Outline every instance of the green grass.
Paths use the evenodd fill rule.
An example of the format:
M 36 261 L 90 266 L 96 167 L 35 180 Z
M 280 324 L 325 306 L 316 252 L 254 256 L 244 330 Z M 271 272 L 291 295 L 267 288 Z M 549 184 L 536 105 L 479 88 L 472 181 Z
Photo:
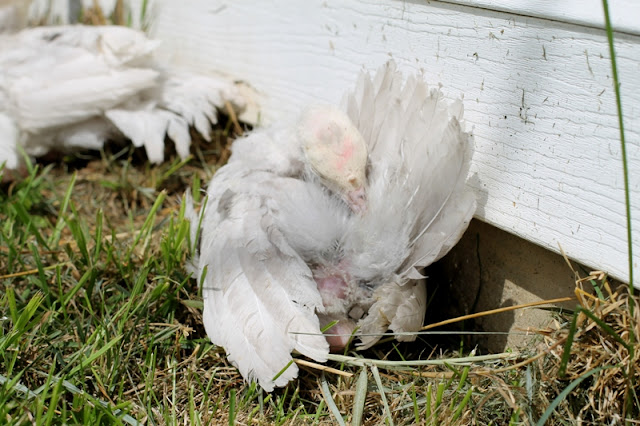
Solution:
M 630 195 L 629 176 L 624 125 L 624 117 L 622 111 L 622 104 L 620 86 L 617 69 L 617 63 L 615 50 L 613 29 L 610 18 L 610 14 L 607 0 L 602 0 L 610 58 L 616 103 L 616 112 L 617 114 L 621 148 L 621 161 L 623 173 L 625 200 L 625 209 L 627 238 L 629 289 L 631 295 L 633 295 L 634 289 L 633 243 L 632 234 L 631 206 Z M 634 307 L 632 303 L 630 307 L 632 315 Z
M 206 422 L 213 417 L 220 395 L 210 396 L 212 371 L 202 372 L 209 362 L 199 365 L 202 359 L 216 359 L 219 352 L 204 339 L 200 329 L 199 299 L 195 283 L 184 270 L 187 252 L 189 226 L 176 193 L 171 194 L 164 183 L 176 176 L 184 163 L 167 164 L 168 175 L 145 167 L 132 178 L 128 161 L 97 161 L 92 166 L 103 169 L 97 174 L 85 169 L 81 174 L 33 169 L 25 180 L 3 187 L 0 194 L 0 345 L 0 422 L 19 424 L 34 421 L 38 424 L 59 423 L 99 424 L 130 423 L 152 418 L 162 423 L 175 423 L 187 416 L 192 420 Z M 154 188 L 155 175 L 162 184 Z M 198 410 L 182 411 L 197 404 Z
M 513 364 L 514 357 L 483 357 L 422 361 L 424 346 L 397 346 L 391 343 L 363 353 L 336 354 L 328 366 L 351 373 L 351 378 L 302 366 L 299 380 L 268 395 L 255 385 L 245 383 L 234 368 L 228 364 L 223 350 L 210 344 L 201 325 L 202 300 L 196 282 L 184 269 L 189 254 L 189 226 L 180 197 L 192 182 L 207 181 L 225 156 L 226 129 L 220 128 L 211 147 L 202 142 L 189 161 L 174 160 L 152 168 L 132 149 L 96 156 L 67 158 L 65 162 L 32 168 L 26 178 L 0 187 L 0 422 L 11 424 L 219 424 L 236 422 L 266 424 L 378 424 L 411 424 L 415 422 L 466 424 L 482 396 L 478 386 L 492 381 L 475 374 L 473 369 Z M 425 378 L 414 375 L 427 370 L 442 377 Z M 508 421 L 514 412 L 507 406 L 503 416 Z M 497 394 L 492 408 L 500 406 L 501 394 Z M 480 407 L 477 416 L 489 415 Z
M 0 186 L 0 422 L 10 424 L 283 424 L 468 424 L 473 419 L 480 424 L 533 424 L 569 382 L 557 381 L 546 387 L 535 382 L 542 374 L 533 366 L 517 366 L 534 353 L 479 354 L 455 344 L 449 352 L 431 347 L 426 338 L 409 345 L 389 342 L 367 351 L 332 355 L 327 365 L 350 377 L 301 366 L 300 378 L 268 395 L 254 384 L 246 384 L 225 358 L 224 351 L 209 342 L 201 324 L 202 299 L 195 281 L 183 268 L 189 256 L 189 227 L 180 197 L 192 182 L 206 182 L 226 156 L 226 131 L 221 127 L 212 146 L 200 141 L 189 161 L 174 160 L 152 168 L 131 149 L 88 158 L 74 157 L 44 168 L 33 168 L 24 180 Z M 571 417 L 571 404 L 562 398 L 547 415 L 554 423 Z M 533 374 L 535 386 L 523 384 Z M 585 392 L 585 386 L 576 382 L 577 391 Z

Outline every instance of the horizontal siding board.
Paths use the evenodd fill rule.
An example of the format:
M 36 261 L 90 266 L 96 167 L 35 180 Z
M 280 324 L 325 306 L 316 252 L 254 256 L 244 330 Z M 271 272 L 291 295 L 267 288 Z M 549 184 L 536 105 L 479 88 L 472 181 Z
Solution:
M 194 0 L 187 3 L 168 2 L 157 9 L 153 30 L 174 62 L 199 71 L 220 71 L 249 82 L 261 94 L 261 121 L 271 122 L 296 114 L 304 104 L 318 102 L 338 102 L 345 90 L 351 87 L 359 69 L 374 70 L 391 57 L 407 72 L 421 72 L 429 83 L 442 85 L 449 98 L 464 96 L 466 125 L 474 131 L 476 150 L 470 180 L 480 199 L 479 218 L 557 252 L 559 244 L 574 259 L 602 269 L 623 280 L 628 278 L 623 186 L 616 113 L 606 35 L 599 29 L 455 4 L 438 2 L 420 3 L 393 1 L 310 1 L 280 0 L 255 6 L 255 1 L 239 0 L 229 3 Z M 640 37 L 620 32 L 616 40 L 630 159 L 632 200 L 636 208 L 640 188 L 640 121 Z M 634 216 L 635 241 L 640 239 L 640 215 Z
M 602 0 L 564 0 L 560 1 L 538 0 L 444 0 L 445 2 L 464 5 L 526 16 L 536 17 L 595 28 L 605 28 Z M 640 35 L 640 2 L 636 0 L 609 0 L 610 20 L 615 31 L 636 35 Z

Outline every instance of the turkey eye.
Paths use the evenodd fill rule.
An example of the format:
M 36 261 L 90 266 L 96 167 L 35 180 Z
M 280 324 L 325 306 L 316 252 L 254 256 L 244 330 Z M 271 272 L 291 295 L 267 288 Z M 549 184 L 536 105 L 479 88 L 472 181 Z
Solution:
M 357 178 L 353 177 L 348 180 L 349 184 L 350 184 L 354 187 L 358 186 L 357 185 Z

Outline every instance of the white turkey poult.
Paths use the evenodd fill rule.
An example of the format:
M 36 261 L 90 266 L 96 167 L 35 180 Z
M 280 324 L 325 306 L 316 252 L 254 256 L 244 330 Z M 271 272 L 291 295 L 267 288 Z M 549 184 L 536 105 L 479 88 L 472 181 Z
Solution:
M 144 146 L 150 162 L 158 163 L 164 160 L 165 136 L 173 140 L 178 154 L 183 158 L 188 155 L 191 141 L 189 126 L 193 126 L 208 140 L 212 123 L 217 122 L 216 107 L 223 108 L 227 101 L 237 110 L 243 109 L 245 102 L 240 92 L 232 82 L 223 78 L 180 71 L 172 64 L 163 64 L 153 56 L 159 42 L 150 39 L 142 32 L 124 27 L 67 25 L 63 26 L 28 28 L 12 34 L 0 34 L 0 165 L 5 164 L 5 174 L 21 166 L 23 155 L 38 157 L 53 151 L 65 152 L 83 149 L 102 149 L 105 140 L 129 138 L 137 148 Z
M 295 123 L 261 129 L 235 141 L 229 162 L 216 173 L 208 188 L 208 199 L 200 218 L 191 210 L 193 237 L 198 237 L 198 253 L 192 265 L 204 293 L 204 328 L 214 344 L 224 347 L 230 360 L 247 380 L 256 380 L 267 392 L 298 376 L 295 363 L 274 379 L 290 363 L 293 350 L 322 363 L 331 349 L 343 349 L 352 334 L 359 338 L 361 348 L 373 345 L 387 329 L 394 332 L 398 340 L 412 341 L 423 322 L 426 305 L 425 281 L 419 270 L 443 256 L 460 239 L 475 211 L 475 197 L 465 185 L 472 151 L 470 136 L 461 129 L 462 102 L 447 103 L 438 89 L 429 90 L 421 77 L 403 78 L 392 61 L 381 68 L 373 79 L 367 74 L 360 75 L 354 92 L 345 97 L 342 109 L 326 106 L 309 107 Z M 338 321 L 328 332 L 333 336 L 323 336 L 320 327 Z

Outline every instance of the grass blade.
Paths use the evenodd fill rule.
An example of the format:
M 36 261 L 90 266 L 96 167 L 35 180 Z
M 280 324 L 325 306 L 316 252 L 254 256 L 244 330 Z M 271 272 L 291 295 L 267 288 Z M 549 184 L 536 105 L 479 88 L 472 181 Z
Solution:
M 91 354 L 86 359 L 81 361 L 80 364 L 75 367 L 70 371 L 69 375 L 72 376 L 88 366 L 94 361 L 105 353 L 113 347 L 117 343 L 121 340 L 123 336 L 119 335 L 113 339 L 96 351 Z
M 67 212 L 69 205 L 74 186 L 77 178 L 77 174 L 75 171 L 72 176 L 64 197 L 62 201 L 60 209 L 58 212 L 58 220 L 55 227 L 54 231 L 49 240 L 50 247 L 56 247 L 58 244 L 60 239 L 61 233 L 64 228 L 65 224 L 65 220 L 63 220 Z
M 229 402 L 228 411 L 229 415 L 228 420 L 228 424 L 229 426 L 233 426 L 235 424 L 236 412 L 236 390 L 232 388 L 229 394 Z
M 416 392 L 414 383 L 413 385 L 412 383 L 411 390 L 411 396 L 413 407 L 414 413 L 414 417 L 416 424 L 419 424 L 420 420 L 418 404 Z
M 371 367 L 372 372 L 380 393 L 384 408 L 390 426 L 393 426 L 394 424 L 392 417 L 390 408 L 388 404 L 385 392 L 382 384 L 380 375 L 377 366 L 373 365 Z
M 425 404 L 426 408 L 425 413 L 426 422 L 427 424 L 431 424 L 433 423 L 432 414 L 432 391 L 433 391 L 431 382 L 429 383 L 427 387 L 426 401 Z
M 340 426 L 346 426 L 345 422 L 331 394 L 326 377 L 323 372 L 320 379 L 321 385 L 321 391 L 325 402 L 333 415 Z
M 456 420 L 461 416 L 462 412 L 468 404 L 472 395 L 474 388 L 475 387 L 471 386 L 466 393 L 463 399 L 456 409 L 453 415 L 452 420 Z
M 632 227 L 629 176 L 623 115 L 620 88 L 620 83 L 618 77 L 616 57 L 614 43 L 613 29 L 611 24 L 609 12 L 608 0 L 602 0 L 603 6 L 606 30 L 608 42 L 616 102 L 621 148 L 621 152 L 623 167 L 623 174 L 625 193 L 626 221 L 627 231 L 627 241 L 629 277 L 629 290 L 632 297 L 634 293 L 633 260 Z M 630 306 L 630 311 L 633 317 L 633 301 Z
M 357 381 L 356 386 L 353 404 L 353 413 L 352 426 L 359 426 L 361 425 L 367 393 L 368 381 L 367 375 L 367 371 L 366 367 L 363 367 L 360 373 Z

